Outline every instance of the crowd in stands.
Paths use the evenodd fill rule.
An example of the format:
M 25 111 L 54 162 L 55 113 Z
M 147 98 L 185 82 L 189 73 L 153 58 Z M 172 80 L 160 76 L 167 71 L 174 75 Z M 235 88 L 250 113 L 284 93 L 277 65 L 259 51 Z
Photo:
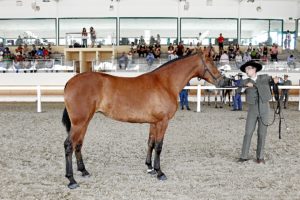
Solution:
M 15 62 L 26 61 L 24 60 L 43 59 L 49 59 L 50 57 L 51 51 L 52 49 L 50 44 L 49 43 L 47 47 L 41 46 L 37 48 L 34 43 L 30 49 L 27 44 L 22 45 L 20 43 L 14 51 L 11 51 L 9 47 L 4 47 L 1 43 L 0 46 L 0 61 L 10 61 L 14 60 Z

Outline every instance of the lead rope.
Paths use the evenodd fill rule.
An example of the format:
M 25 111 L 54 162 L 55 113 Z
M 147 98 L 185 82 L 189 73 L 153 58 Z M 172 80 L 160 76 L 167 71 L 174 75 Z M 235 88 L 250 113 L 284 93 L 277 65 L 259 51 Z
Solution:
M 281 139 L 282 123 L 282 119 L 284 119 L 284 123 L 286 121 L 285 120 L 283 116 L 281 116 L 281 106 L 279 96 L 279 91 L 278 86 L 279 85 L 275 84 L 273 86 L 274 96 L 276 97 L 274 97 L 277 102 L 277 106 L 275 110 L 274 106 L 273 95 L 272 96 L 272 105 L 274 110 L 274 114 L 272 122 L 268 124 L 269 123 L 264 123 L 263 119 L 261 117 L 260 110 L 260 106 L 259 108 L 260 102 L 259 100 L 260 98 L 258 89 L 255 85 L 254 87 L 256 88 L 258 96 L 258 105 L 259 119 L 261 120 L 262 124 L 266 126 L 270 126 L 274 124 L 276 116 L 276 114 L 279 115 L 279 125 L 278 129 L 279 133 L 279 139 Z M 285 123 L 286 129 L 288 130 L 287 124 Z M 271 93 L 272 95 L 272 90 Z M 271 91 L 271 88 L 270 89 Z

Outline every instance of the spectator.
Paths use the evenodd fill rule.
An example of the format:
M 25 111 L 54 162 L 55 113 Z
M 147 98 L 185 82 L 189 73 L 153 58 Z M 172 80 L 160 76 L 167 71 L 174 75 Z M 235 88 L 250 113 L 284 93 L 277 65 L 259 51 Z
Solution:
M 252 46 L 252 42 L 251 44 L 250 42 L 247 48 L 247 52 L 251 52 L 253 48 Z
M 286 37 L 287 45 L 287 49 L 290 50 L 291 36 L 290 32 L 291 31 L 287 30 Z
M 230 62 L 232 59 L 233 61 L 236 55 L 236 52 L 235 52 L 233 44 L 231 43 L 228 48 L 228 53 Z
M 191 55 L 191 54 L 193 50 L 194 49 L 190 49 L 188 46 L 185 51 L 185 54 L 186 56 Z
M 252 60 L 255 60 L 257 57 L 257 53 L 255 48 L 253 48 L 250 55 Z
M 23 44 L 23 41 L 20 35 L 19 35 L 16 41 L 16 45 L 18 46 Z
M 262 59 L 265 63 L 267 60 L 268 52 L 268 48 L 266 44 L 263 45 L 263 51 L 262 49 L 263 53 Z
M 242 106 L 241 95 L 240 93 L 235 91 L 235 93 L 233 97 L 233 110 L 231 111 L 240 111 L 242 110 Z M 234 81 L 233 79 L 234 86 L 239 87 L 241 86 L 242 79 L 243 75 L 242 73 L 238 73 L 235 77 Z
M 236 54 L 235 60 L 237 68 L 239 69 L 239 67 L 242 63 L 242 57 L 239 51 L 237 51 Z
M 287 59 L 287 63 L 288 67 L 292 68 L 290 67 L 293 66 L 295 70 L 296 66 L 295 59 L 293 55 L 291 54 Z
M 127 69 L 128 62 L 128 58 L 126 54 L 125 53 L 124 51 L 119 59 L 119 67 L 121 70 L 124 66 L 125 69 Z
M 280 100 L 283 101 L 284 105 L 284 109 L 287 109 L 288 103 L 289 93 L 289 89 L 282 89 L 281 93 Z M 283 83 L 281 85 L 287 86 L 291 86 L 292 84 L 291 80 L 288 80 L 288 77 L 290 77 L 286 74 L 285 73 Z
M 93 27 L 90 27 L 90 31 L 91 43 L 91 47 L 94 47 L 95 46 L 96 38 L 96 33 Z
M 187 89 L 182 89 L 182 90 L 179 95 L 180 99 L 180 102 L 181 110 L 184 110 L 184 106 L 186 106 L 186 109 L 189 110 L 190 110 L 188 100 L 188 94 L 189 90 Z M 190 86 L 190 84 L 188 81 L 187 86 Z
M 184 46 L 182 40 L 177 47 L 176 52 L 178 57 L 182 57 L 184 53 Z
M 160 34 L 157 34 L 157 37 L 156 42 L 160 44 L 161 40 Z
M 219 37 L 217 39 L 219 47 L 219 51 L 222 51 L 224 48 L 224 36 L 223 38 L 222 33 L 220 33 Z
M 221 56 L 220 58 L 220 62 L 221 66 L 222 66 L 227 64 L 228 66 L 229 62 L 229 57 L 227 53 L 227 51 L 224 51 Z
M 278 59 L 277 57 L 278 53 L 278 48 L 276 44 L 274 42 L 271 49 L 271 61 L 276 61 L 277 63 Z
M 251 60 L 251 57 L 248 51 L 247 50 L 244 54 L 243 59 L 244 62 L 247 62 Z
M 149 69 L 150 69 L 155 59 L 155 58 L 152 51 L 150 51 L 146 57 L 146 59 Z
M 88 34 L 85 27 L 82 29 L 82 34 L 81 32 L 82 36 L 82 46 L 85 48 L 87 48 L 87 44 Z
M 168 56 L 168 60 L 170 61 L 171 60 L 179 58 L 178 57 L 175 50 L 174 49 L 173 53 Z

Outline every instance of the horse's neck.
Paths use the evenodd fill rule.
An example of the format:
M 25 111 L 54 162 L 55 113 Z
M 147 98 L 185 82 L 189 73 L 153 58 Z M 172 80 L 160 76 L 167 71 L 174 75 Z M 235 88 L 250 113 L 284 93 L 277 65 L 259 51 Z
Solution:
M 169 65 L 159 73 L 160 76 L 168 80 L 164 83 L 167 83 L 171 90 L 176 94 L 178 94 L 186 85 L 188 81 L 196 75 L 196 69 L 198 64 L 199 66 L 198 60 L 195 56 L 191 56 L 173 63 Z

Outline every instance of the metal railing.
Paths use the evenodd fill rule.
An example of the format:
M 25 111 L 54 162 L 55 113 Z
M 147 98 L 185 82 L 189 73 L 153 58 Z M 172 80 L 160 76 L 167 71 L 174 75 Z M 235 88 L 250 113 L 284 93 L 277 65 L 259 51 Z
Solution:
M 20 73 L 27 73 L 46 72 L 73 72 L 75 71 L 74 66 L 75 66 L 73 61 L 64 61 L 56 59 L 35 59 L 31 60 L 29 59 L 27 60 L 22 61 L 6 60 L 0 61 L 0 72 L 5 73 L 9 72 Z

